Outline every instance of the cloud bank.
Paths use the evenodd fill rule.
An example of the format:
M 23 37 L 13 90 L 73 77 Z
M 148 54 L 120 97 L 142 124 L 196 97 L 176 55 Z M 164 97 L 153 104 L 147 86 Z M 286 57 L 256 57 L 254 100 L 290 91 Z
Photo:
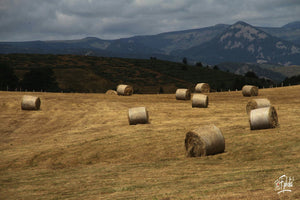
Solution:
M 0 0 L 0 41 L 18 41 L 41 40 L 57 40 L 78 39 L 89 36 L 98 37 L 104 39 L 115 39 L 139 35 L 149 35 L 178 30 L 182 30 L 209 26 L 221 23 L 232 24 L 238 21 L 244 21 L 256 26 L 269 26 L 278 27 L 290 22 L 295 21 L 300 19 L 300 0 L 294 0 L 214 0 L 122 0 L 118 1 L 96 0 L 25 0 Z

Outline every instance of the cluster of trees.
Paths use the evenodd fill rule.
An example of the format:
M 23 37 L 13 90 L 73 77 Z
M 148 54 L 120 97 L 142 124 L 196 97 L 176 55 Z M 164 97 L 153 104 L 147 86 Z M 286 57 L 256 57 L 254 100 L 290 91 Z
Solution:
M 15 71 L 11 68 L 9 63 L 7 62 L 1 62 L 0 65 L 0 90 L 11 90 L 17 87 L 18 85 L 18 79 L 14 72 Z
M 52 68 L 34 68 L 30 69 L 27 73 L 24 74 L 23 79 L 19 80 L 14 71 L 10 63 L 8 62 L 0 62 L 0 90 L 7 90 L 12 91 L 16 89 L 17 88 L 22 88 L 22 90 L 34 91 L 49 91 L 53 92 L 60 91 L 60 89 L 57 82 L 53 72 Z
M 298 76 L 293 76 L 289 78 L 287 78 L 283 81 L 283 85 L 287 86 L 290 85 L 299 85 L 300 83 L 300 75 L 296 75 Z

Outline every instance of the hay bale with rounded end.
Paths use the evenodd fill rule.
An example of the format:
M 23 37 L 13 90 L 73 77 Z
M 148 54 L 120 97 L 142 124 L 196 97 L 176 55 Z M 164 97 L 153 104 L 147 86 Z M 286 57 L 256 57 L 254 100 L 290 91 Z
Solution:
M 195 87 L 195 93 L 209 93 L 210 92 L 210 88 L 209 84 L 205 83 L 198 83 Z
M 117 95 L 117 91 L 113 90 L 107 90 L 105 94 L 112 95 Z
M 22 97 L 21 106 L 22 110 L 39 110 L 40 108 L 41 102 L 39 97 L 27 95 L 25 95 Z
M 147 109 L 144 107 L 133 107 L 135 108 L 130 108 L 128 112 L 128 120 L 130 125 L 143 124 L 149 123 L 149 117 Z
M 192 107 L 207 108 L 208 106 L 208 96 L 203 94 L 194 94 L 192 98 Z
M 199 127 L 197 129 L 187 132 L 185 140 L 185 145 L 186 153 L 187 157 L 196 157 L 203 156 L 212 155 L 224 152 L 225 148 L 225 140 L 223 135 L 219 128 L 218 129 L 215 125 L 211 124 L 212 125 L 207 125 Z
M 176 92 L 176 99 L 179 100 L 190 100 L 191 96 L 190 90 L 188 89 L 177 89 Z
M 251 110 L 252 110 L 265 107 L 270 107 L 271 105 L 270 101 L 268 99 L 264 98 L 265 99 L 253 99 L 247 103 L 246 108 L 247 114 L 249 115 Z
M 252 96 L 258 96 L 258 88 L 256 86 L 250 85 L 245 85 L 244 87 L 243 85 L 242 92 L 243 96 L 249 97 Z
M 272 106 L 268 107 L 260 108 L 252 110 L 251 110 L 250 114 L 250 118 L 249 120 L 250 124 L 250 128 L 251 130 L 262 129 L 274 128 L 278 126 L 278 118 L 277 113 L 274 107 Z
M 129 96 L 133 94 L 133 90 L 132 86 L 128 85 L 126 85 L 120 84 L 122 85 L 118 85 L 117 88 L 117 94 L 120 95 L 125 96 Z

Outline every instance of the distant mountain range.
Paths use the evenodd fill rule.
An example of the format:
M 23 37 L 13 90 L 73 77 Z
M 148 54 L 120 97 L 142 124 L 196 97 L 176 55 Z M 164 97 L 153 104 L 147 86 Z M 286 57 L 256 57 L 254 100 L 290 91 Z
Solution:
M 110 57 L 145 58 L 154 57 L 161 59 L 181 62 L 183 57 L 187 57 L 189 63 L 202 62 L 213 65 L 224 62 L 267 63 L 285 65 L 300 64 L 300 21 L 287 24 L 279 28 L 257 27 L 252 26 L 244 22 L 238 22 L 232 25 L 220 24 L 213 26 L 204 28 L 172 32 L 157 34 L 159 35 L 137 36 L 113 40 L 104 40 L 93 37 L 89 37 L 78 40 L 44 41 L 18 42 L 0 42 L 0 54 L 17 53 L 61 54 L 93 55 L 97 56 Z
M 273 36 L 244 22 L 238 22 L 228 28 L 220 34 L 207 42 L 190 48 L 186 50 L 180 51 L 179 50 L 178 55 L 189 55 L 190 58 L 197 60 L 201 60 L 207 63 L 216 64 L 228 61 L 258 63 L 271 63 L 285 65 L 296 64 L 300 63 L 300 47 L 292 43 Z

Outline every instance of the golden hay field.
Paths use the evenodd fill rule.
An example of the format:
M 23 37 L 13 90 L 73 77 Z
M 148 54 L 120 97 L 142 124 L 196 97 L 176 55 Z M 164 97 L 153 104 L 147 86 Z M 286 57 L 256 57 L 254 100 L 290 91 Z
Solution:
M 120 96 L 100 94 L 28 93 L 41 97 L 41 111 L 22 111 L 20 105 L 22 96 L 26 93 L 18 92 L 0 92 L 0 199 L 196 199 L 300 199 L 300 86 L 270 89 L 260 89 L 258 98 L 268 97 L 277 110 L 280 128 L 250 131 L 245 104 L 254 97 L 243 97 L 240 91 L 216 93 L 209 93 L 209 108 L 192 108 L 191 101 L 177 101 L 174 94 Z M 208 157 L 186 158 L 184 144 L 185 134 L 196 127 L 211 123 L 215 124 L 223 133 L 226 145 L 224 153 Z M 127 116 L 128 108 L 144 105 L 149 110 L 150 124 L 129 126 Z M 278 195 L 274 188 L 274 181 L 283 174 L 294 177 L 292 191 Z

